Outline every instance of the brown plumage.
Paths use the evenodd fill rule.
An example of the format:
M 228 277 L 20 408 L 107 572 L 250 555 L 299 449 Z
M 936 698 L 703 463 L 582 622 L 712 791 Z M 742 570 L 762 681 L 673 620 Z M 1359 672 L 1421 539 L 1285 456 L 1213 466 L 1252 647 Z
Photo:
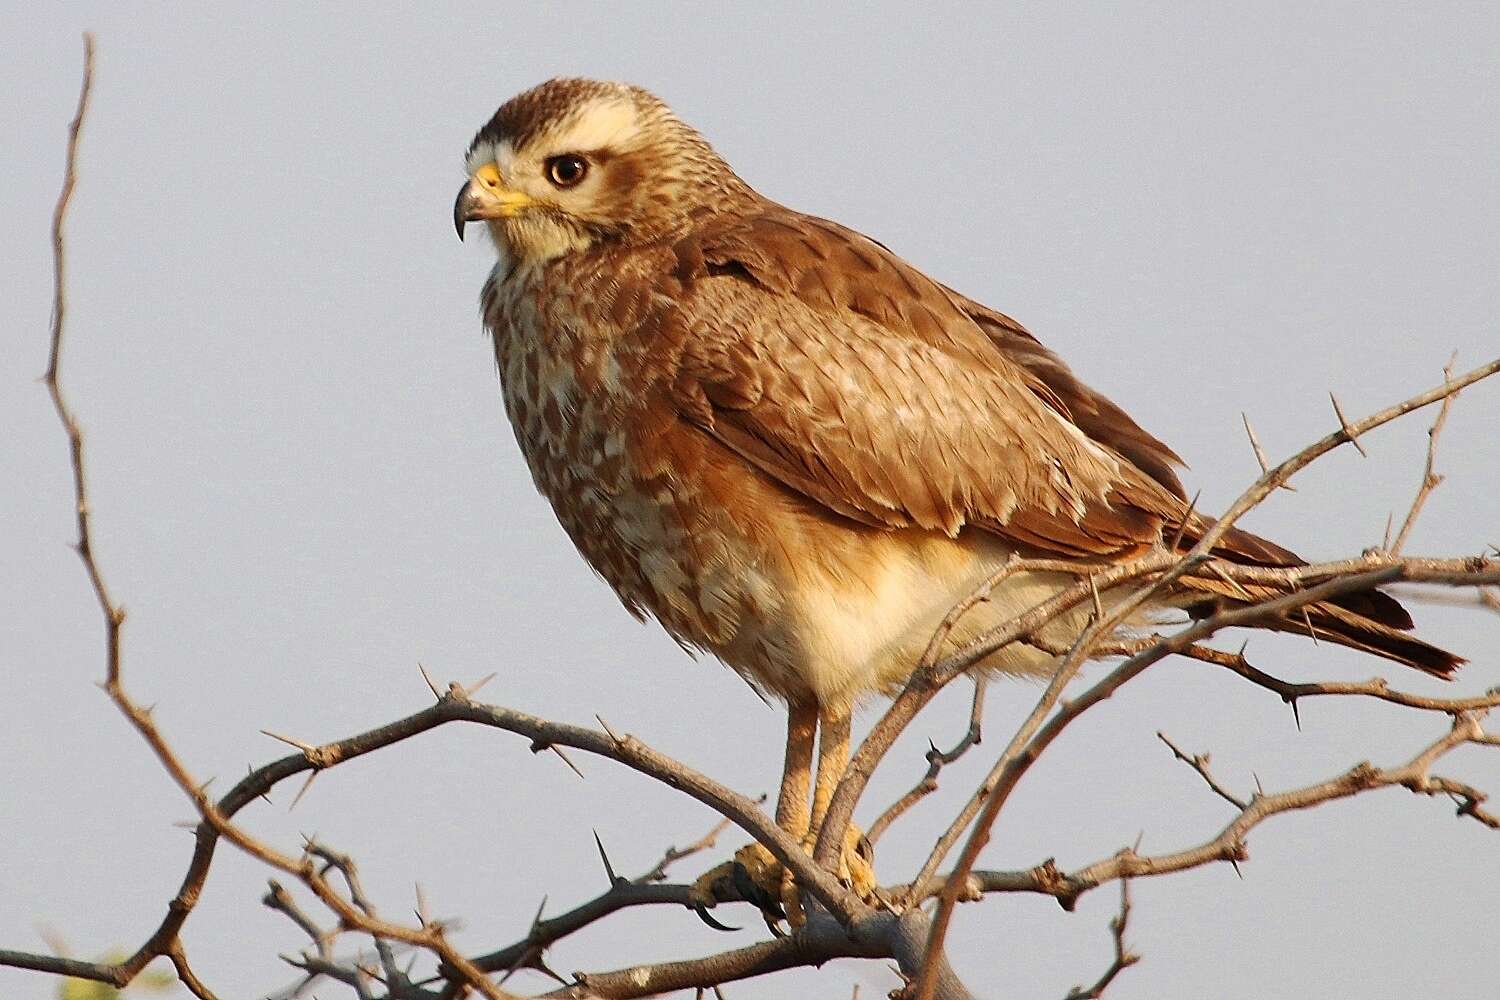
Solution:
M 793 211 L 758 195 L 660 101 L 636 87 L 555 79 L 506 103 L 474 140 L 455 221 L 487 220 L 501 257 L 481 297 L 485 321 L 494 338 L 507 409 L 534 479 L 579 550 L 636 615 L 654 615 L 680 642 L 716 653 L 748 680 L 802 710 L 816 705 L 825 726 L 844 727 L 855 699 L 902 682 L 943 614 L 1010 554 L 1119 561 L 1163 546 L 1186 518 L 1182 545 L 1191 545 L 1210 523 L 1189 513 L 1175 453 L 1076 376 L 1018 323 L 930 279 L 881 245 L 842 226 Z M 1461 661 L 1404 633 L 1412 621 L 1393 599 L 1373 592 L 1326 604 L 1267 627 L 1305 632 L 1445 676 Z M 1046 597 L 1065 577 L 1018 575 L 952 637 L 957 643 Z M 1265 566 L 1300 565 L 1293 552 L 1236 529 L 1214 551 L 1224 559 Z M 1216 577 L 1193 577 L 1165 600 L 1197 615 L 1245 596 Z M 1014 644 L 985 662 L 990 669 L 1044 674 L 1054 660 L 1031 645 Z M 1048 637 L 1066 642 L 1081 624 L 1077 616 L 1053 623 Z

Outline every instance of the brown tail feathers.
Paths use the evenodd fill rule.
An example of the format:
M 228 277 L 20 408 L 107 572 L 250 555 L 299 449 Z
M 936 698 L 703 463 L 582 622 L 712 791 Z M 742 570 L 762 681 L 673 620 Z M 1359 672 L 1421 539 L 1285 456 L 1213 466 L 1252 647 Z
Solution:
M 1443 679 L 1451 679 L 1458 667 L 1466 662 L 1463 658 L 1407 634 L 1414 624 L 1410 615 L 1396 599 L 1381 591 L 1373 589 L 1339 596 L 1266 621 L 1262 625 L 1273 630 L 1305 635 L 1377 655 Z M 1187 607 L 1193 617 L 1205 617 L 1223 606 L 1241 606 L 1252 601 L 1271 600 L 1285 592 L 1260 584 L 1235 584 L 1212 577 L 1184 578 L 1184 587 L 1205 593 L 1205 600 Z M 1290 567 L 1307 564 L 1287 549 L 1235 527 L 1229 531 L 1214 552 L 1222 558 L 1251 565 Z M 1212 523 L 1205 519 L 1191 526 L 1185 536 L 1198 535 Z M 1184 537 L 1184 544 L 1190 545 L 1196 538 Z

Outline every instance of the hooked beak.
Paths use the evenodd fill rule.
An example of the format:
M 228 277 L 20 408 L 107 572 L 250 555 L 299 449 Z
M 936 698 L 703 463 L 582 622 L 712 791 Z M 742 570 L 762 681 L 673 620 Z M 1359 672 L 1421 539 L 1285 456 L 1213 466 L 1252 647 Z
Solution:
M 471 178 L 460 190 L 455 201 L 453 216 L 456 232 L 462 242 L 466 225 L 469 221 L 507 218 L 515 216 L 533 205 L 535 200 L 523 193 L 505 187 L 498 169 L 494 164 L 486 164 L 474 173 Z

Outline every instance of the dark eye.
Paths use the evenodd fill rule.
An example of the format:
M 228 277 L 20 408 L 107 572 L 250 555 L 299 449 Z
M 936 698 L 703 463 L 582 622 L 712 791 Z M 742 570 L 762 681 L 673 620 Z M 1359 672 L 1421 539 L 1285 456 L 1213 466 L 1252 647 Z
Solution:
M 588 170 L 588 162 L 581 156 L 574 154 L 565 154 L 549 158 L 545 163 L 547 179 L 558 188 L 568 188 L 576 185 L 584 179 Z

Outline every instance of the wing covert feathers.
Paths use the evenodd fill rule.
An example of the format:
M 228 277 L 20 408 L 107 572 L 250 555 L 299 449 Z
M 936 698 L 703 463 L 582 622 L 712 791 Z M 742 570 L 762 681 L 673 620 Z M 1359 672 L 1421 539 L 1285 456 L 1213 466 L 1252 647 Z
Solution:
M 1175 468 L 1182 460 L 1110 401 L 1080 381 L 1065 363 L 1016 322 L 929 279 L 880 245 L 850 230 L 767 202 L 761 212 L 705 225 L 674 247 L 680 293 L 669 321 L 680 325 L 666 340 L 682 347 L 671 390 L 679 413 L 767 475 L 850 520 L 880 528 L 920 527 L 953 535 L 968 524 L 1044 556 L 1125 559 L 1159 545 L 1182 525 L 1183 546 L 1193 545 L 1213 523 L 1191 512 Z M 1412 622 L 1396 600 L 1373 590 L 1310 607 L 1306 617 L 1267 622 L 1268 627 L 1314 635 L 1446 677 L 1462 660 L 1402 633 Z M 1302 566 L 1303 560 L 1284 548 L 1236 527 L 1213 550 L 1221 559 L 1261 566 Z M 1206 609 L 1244 596 L 1220 580 L 1198 578 L 1183 584 L 1204 594 Z

